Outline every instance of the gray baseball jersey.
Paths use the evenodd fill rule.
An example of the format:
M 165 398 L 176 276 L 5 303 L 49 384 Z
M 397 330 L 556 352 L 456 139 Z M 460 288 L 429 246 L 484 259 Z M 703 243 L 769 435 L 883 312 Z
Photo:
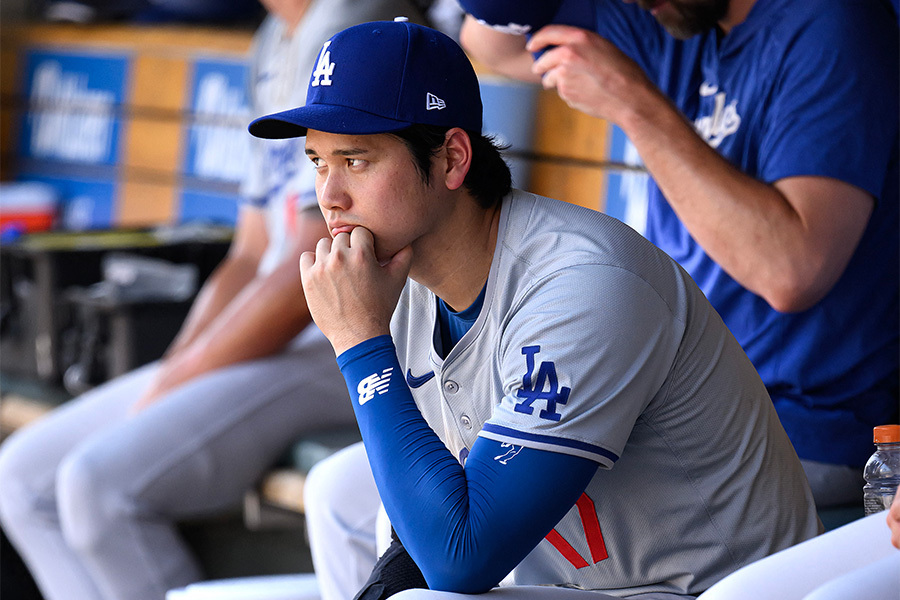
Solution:
M 820 526 L 803 471 L 763 385 L 747 357 L 690 277 L 670 258 L 624 224 L 600 213 L 515 190 L 503 203 L 497 242 L 480 316 L 443 361 L 437 352 L 436 299 L 428 289 L 410 280 L 404 290 L 391 324 L 400 362 L 421 413 L 452 453 L 463 461 L 478 435 L 510 444 L 510 453 L 520 446 L 577 455 L 596 461 L 600 467 L 577 504 L 515 570 L 516 583 L 565 585 L 623 595 L 645 592 L 698 593 L 740 566 L 816 535 Z

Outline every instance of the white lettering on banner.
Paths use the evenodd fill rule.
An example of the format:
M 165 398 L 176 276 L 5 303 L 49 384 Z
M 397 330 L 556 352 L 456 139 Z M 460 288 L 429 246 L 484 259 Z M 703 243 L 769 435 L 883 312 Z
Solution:
M 240 124 L 249 120 L 249 111 L 244 102 L 243 91 L 239 88 L 230 86 L 227 78 L 222 73 L 212 73 L 205 76 L 199 83 L 194 109 L 201 118 L 215 119 L 226 124 L 197 124 L 190 129 L 195 145 L 192 168 L 194 173 L 199 177 L 236 182 L 242 181 L 250 160 L 250 139 L 245 130 Z
M 65 228 L 69 230 L 80 231 L 88 229 L 92 224 L 95 203 L 93 197 L 86 195 L 80 195 L 67 202 L 64 210 L 63 221 Z
M 622 176 L 622 182 L 619 193 L 625 198 L 625 209 L 624 222 L 640 233 L 645 234 L 648 212 L 649 197 L 648 186 L 649 182 L 647 173 L 642 171 L 625 171 Z M 624 163 L 631 165 L 644 165 L 635 146 L 630 140 L 626 140 L 624 155 Z
M 725 138 L 733 134 L 739 129 L 741 118 L 737 110 L 737 101 L 733 100 L 726 105 L 726 96 L 725 92 L 715 93 L 713 114 L 710 116 L 700 117 L 695 120 L 695 128 L 711 147 L 718 148 Z M 703 88 L 700 93 L 703 94 Z
M 39 157 L 86 163 L 104 162 L 110 154 L 113 140 L 115 100 L 114 94 L 108 90 L 89 89 L 87 81 L 87 74 L 64 72 L 58 62 L 49 60 L 39 64 L 35 70 L 30 99 L 35 108 L 29 119 L 32 124 L 31 138 L 29 144 L 31 155 Z

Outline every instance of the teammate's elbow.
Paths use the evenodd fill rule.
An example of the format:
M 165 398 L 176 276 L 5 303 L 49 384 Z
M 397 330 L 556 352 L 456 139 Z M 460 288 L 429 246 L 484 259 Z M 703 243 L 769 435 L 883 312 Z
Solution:
M 767 287 L 759 293 L 774 310 L 781 313 L 798 313 L 811 308 L 824 298 L 833 286 L 833 282 L 826 282 L 816 278 L 805 278 L 799 276 L 791 278 L 786 278 L 781 281 L 771 281 Z

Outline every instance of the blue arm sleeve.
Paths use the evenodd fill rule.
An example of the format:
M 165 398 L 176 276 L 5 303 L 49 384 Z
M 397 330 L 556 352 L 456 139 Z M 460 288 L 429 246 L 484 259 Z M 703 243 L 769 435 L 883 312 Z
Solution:
M 484 438 L 477 438 L 463 468 L 424 420 L 403 377 L 390 336 L 383 336 L 368 340 L 341 354 L 338 360 L 349 389 L 379 493 L 396 531 L 432 589 L 464 593 L 483 593 L 495 585 L 525 557 L 572 507 L 596 472 L 597 463 L 581 457 L 507 445 Z

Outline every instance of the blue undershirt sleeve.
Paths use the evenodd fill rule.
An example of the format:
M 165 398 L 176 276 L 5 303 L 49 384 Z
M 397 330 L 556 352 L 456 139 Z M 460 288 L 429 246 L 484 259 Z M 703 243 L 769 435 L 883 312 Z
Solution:
M 405 381 L 390 336 L 378 336 L 349 349 L 338 357 L 338 363 L 346 380 L 379 493 L 397 534 L 422 572 L 431 589 L 464 593 L 482 593 L 494 586 L 524 558 L 573 506 L 597 470 L 597 463 L 581 457 L 509 445 L 479 437 L 473 445 L 463 468 L 424 420 Z

